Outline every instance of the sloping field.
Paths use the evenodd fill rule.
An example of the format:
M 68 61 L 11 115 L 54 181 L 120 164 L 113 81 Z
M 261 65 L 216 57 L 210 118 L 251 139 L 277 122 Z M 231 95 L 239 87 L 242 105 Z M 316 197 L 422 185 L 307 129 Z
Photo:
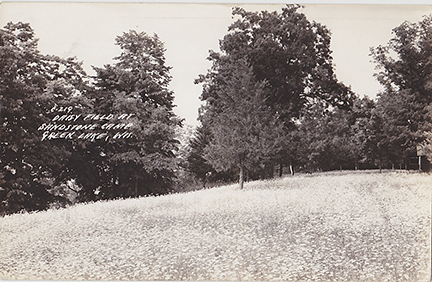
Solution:
M 426 174 L 387 172 L 389 173 L 353 172 L 303 175 L 276 180 L 247 183 L 244 190 L 229 186 L 181 194 L 80 205 L 66 209 L 30 214 L 19 214 L 0 218 L 0 279 L 106 280 L 269 280 L 346 281 L 429 281 L 430 272 L 431 212 L 432 176 Z

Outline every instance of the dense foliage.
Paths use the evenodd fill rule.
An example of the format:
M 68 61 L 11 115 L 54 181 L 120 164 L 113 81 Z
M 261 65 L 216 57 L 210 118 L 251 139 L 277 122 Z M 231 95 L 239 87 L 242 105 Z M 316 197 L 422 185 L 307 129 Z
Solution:
M 185 191 L 190 183 L 203 187 L 239 180 L 241 187 L 246 180 L 272 178 L 277 171 L 281 177 L 285 173 L 377 168 L 419 168 L 417 156 L 418 152 L 432 160 L 432 15 L 417 23 L 405 22 L 393 29 L 394 36 L 386 45 L 371 48 L 371 56 L 377 66 L 376 78 L 385 87 L 376 100 L 358 96 L 336 78 L 330 49 L 331 33 L 324 25 L 308 20 L 297 5 L 288 5 L 279 12 L 251 12 L 235 7 L 232 13 L 235 20 L 220 43 L 220 52 L 210 51 L 211 68 L 195 81 L 203 86 L 199 119 L 201 123 L 192 137 L 178 136 L 183 121 L 173 113 L 174 94 L 169 88 L 171 67 L 166 65 L 164 45 L 158 36 L 132 30 L 117 37 L 115 43 L 121 50 L 114 63 L 94 68 L 96 75 L 91 77 L 85 73 L 77 58 L 63 58 L 39 53 L 33 29 L 26 23 L 8 23 L 0 32 L 0 214 L 46 209 L 53 206 L 63 206 L 71 203 L 169 193 L 175 189 Z M 55 132 L 48 127 L 63 124 L 80 126 L 75 136 L 88 133 L 85 128 L 93 124 L 98 128 L 90 132 L 105 137 L 103 126 L 112 126 L 107 130 L 117 138 L 67 138 L 72 132 Z M 56 120 L 59 115 L 70 116 L 75 122 Z M 93 115 L 95 119 L 83 120 L 85 115 Z
M 351 107 L 355 97 L 349 88 L 338 82 L 334 73 L 330 48 L 330 32 L 321 24 L 308 21 L 305 15 L 298 11 L 299 5 L 289 5 L 280 12 L 247 12 L 240 8 L 233 9 L 233 16 L 240 18 L 228 28 L 228 33 L 220 42 L 220 52 L 211 51 L 208 59 L 212 62 L 212 67 L 206 75 L 201 75 L 196 82 L 204 84 L 201 99 L 205 103 L 201 110 L 200 118 L 203 128 L 211 133 L 211 139 L 202 157 L 217 170 L 226 171 L 235 167 L 239 168 L 241 184 L 244 169 L 260 178 L 272 177 L 274 164 L 279 164 L 282 172 L 282 165 L 291 165 L 298 160 L 298 149 L 295 145 L 300 137 L 296 133 L 299 119 L 306 107 L 317 102 L 322 102 L 325 108 L 335 107 L 347 110 Z
M 94 179 L 94 183 L 89 183 L 88 178 L 76 176 L 80 183 L 89 190 L 87 194 L 91 197 L 98 190 L 98 197 L 105 198 L 125 197 L 164 193 L 169 192 L 175 177 L 174 172 L 177 168 L 177 162 L 175 155 L 179 143 L 175 138 L 176 127 L 181 126 L 181 121 L 173 114 L 173 93 L 168 88 L 171 77 L 169 73 L 170 67 L 165 65 L 164 47 L 157 35 L 150 36 L 143 32 L 130 31 L 116 38 L 116 44 L 120 46 L 122 52 L 120 56 L 116 57 L 117 63 L 113 65 L 107 65 L 102 68 L 96 68 L 96 86 L 92 95 L 94 99 L 94 111 L 103 114 L 125 114 L 133 116 L 123 122 L 134 124 L 127 130 L 133 134 L 131 138 L 112 140 L 106 143 L 102 141 L 102 144 L 93 143 L 88 145 L 92 151 L 91 155 L 102 169 L 98 169 L 105 177 Z
M 371 49 L 371 54 L 375 61 L 379 71 L 376 75 L 377 79 L 385 88 L 378 98 L 375 114 L 380 126 L 378 145 L 382 152 L 380 163 L 397 165 L 405 162 L 408 157 L 416 154 L 417 146 L 427 139 L 425 132 L 430 132 L 432 123 L 427 113 L 432 101 L 432 15 L 426 17 L 419 23 L 405 22 L 393 29 L 394 38 L 390 40 L 386 46 L 380 46 Z
M 107 65 L 103 68 L 95 68 L 98 74 L 93 78 L 89 77 L 75 58 L 62 59 L 55 56 L 42 55 L 37 48 L 37 41 L 29 24 L 19 23 L 10 23 L 0 30 L 0 58 L 1 62 L 0 99 L 1 135 L 0 184 L 1 214 L 16 212 L 22 210 L 42 210 L 54 205 L 64 205 L 72 202 L 166 193 L 172 189 L 177 167 L 175 155 L 178 145 L 174 132 L 181 122 L 173 113 L 173 93 L 167 89 L 170 81 L 169 68 L 165 64 L 163 44 L 158 37 L 132 31 L 116 38 L 116 42 L 123 51 L 114 65 Z M 92 123 L 77 118 L 73 124 L 55 119 L 59 116 L 90 115 L 127 115 L 128 119 L 117 121 L 119 129 L 127 127 L 127 131 L 118 130 L 114 133 L 128 138 L 97 139 L 63 138 L 48 129 L 48 125 L 60 126 L 87 125 Z M 112 122 L 101 118 L 91 122 L 97 125 Z M 82 130 L 76 130 L 76 135 L 87 133 Z
M 50 188 L 60 182 L 65 159 L 71 156 L 70 144 L 63 142 L 55 142 L 51 141 L 41 142 L 41 134 L 37 129 L 43 122 L 49 122 L 50 109 L 56 104 L 65 102 L 85 105 L 85 98 L 76 94 L 85 91 L 86 86 L 83 78 L 85 75 L 80 64 L 73 57 L 65 60 L 54 56 L 41 55 L 37 49 L 37 41 L 29 24 L 20 23 L 14 24 L 10 23 L 0 30 L 0 64 L 1 68 L 0 93 L 1 118 L 0 137 L 0 194 L 1 200 L 0 213 L 16 212 L 24 208 L 28 210 L 45 209 L 52 202 L 64 200 L 49 192 Z
M 238 156 L 252 153 L 248 158 L 257 160 L 247 170 L 255 170 L 259 167 L 267 167 L 268 174 L 258 174 L 259 179 L 271 176 L 277 168 L 282 176 L 284 166 L 289 167 L 291 175 L 296 170 L 310 171 L 344 169 L 392 168 L 416 168 L 416 157 L 419 146 L 432 161 L 432 113 L 432 59 L 431 52 L 432 32 L 431 15 L 418 23 L 404 22 L 393 30 L 394 36 L 387 45 L 371 48 L 371 55 L 377 65 L 377 79 L 385 88 L 375 101 L 365 97 L 360 99 L 347 87 L 338 81 L 334 73 L 330 47 L 330 33 L 326 27 L 316 22 L 309 22 L 296 5 L 288 5 L 281 13 L 264 11 L 260 12 L 248 12 L 241 8 L 234 8 L 233 15 L 237 20 L 229 27 L 227 35 L 220 41 L 220 52 L 210 51 L 209 59 L 213 64 L 207 75 L 201 75 L 196 82 L 204 84 L 201 99 L 205 102 L 200 112 L 201 132 L 208 132 L 206 144 L 201 146 L 200 159 L 195 151 L 190 168 L 195 167 L 194 162 L 207 163 L 211 168 L 200 165 L 200 169 L 231 169 L 234 163 L 242 170 L 242 161 Z M 246 139 L 259 129 L 274 142 L 270 146 L 258 147 L 256 141 L 265 139 Z M 259 116 L 260 124 L 253 124 L 247 114 Z M 271 118 L 262 118 L 256 109 L 264 109 Z M 257 84 L 251 89 L 244 86 L 244 81 Z M 243 76 L 236 75 L 239 71 L 238 65 L 246 66 L 242 72 Z
M 252 70 L 244 60 L 229 67 L 230 72 L 224 76 L 223 87 L 215 94 L 219 98 L 214 100 L 217 105 L 217 112 L 206 123 L 210 130 L 212 138 L 209 144 L 205 147 L 203 157 L 213 166 L 216 171 L 227 171 L 234 168 L 239 170 L 240 187 L 242 187 L 246 170 L 252 173 L 259 173 L 258 169 L 272 162 L 275 156 L 282 148 L 281 137 L 284 133 L 283 126 L 273 114 L 270 107 L 263 103 L 265 91 L 264 83 L 254 81 Z

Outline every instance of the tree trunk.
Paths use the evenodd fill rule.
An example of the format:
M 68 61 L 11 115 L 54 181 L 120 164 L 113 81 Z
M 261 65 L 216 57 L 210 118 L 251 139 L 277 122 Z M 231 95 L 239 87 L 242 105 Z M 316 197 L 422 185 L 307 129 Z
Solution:
M 289 167 L 290 169 L 290 173 L 292 177 L 294 175 L 294 171 L 293 166 L 291 163 Z
M 239 179 L 240 189 L 243 189 L 244 181 L 244 170 L 243 166 L 240 166 Z
M 418 156 L 418 161 L 419 171 L 422 171 L 422 161 L 421 156 Z
M 282 177 L 283 171 L 283 165 L 281 162 L 279 165 L 279 177 Z

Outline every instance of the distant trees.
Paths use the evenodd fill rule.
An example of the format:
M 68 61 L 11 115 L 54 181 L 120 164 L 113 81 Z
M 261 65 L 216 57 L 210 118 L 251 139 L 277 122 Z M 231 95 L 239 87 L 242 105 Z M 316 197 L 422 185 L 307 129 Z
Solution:
M 189 140 L 188 144 L 189 150 L 188 154 L 186 155 L 185 168 L 196 180 L 200 181 L 203 187 L 210 183 L 221 182 L 231 182 L 236 180 L 237 174 L 237 170 L 234 175 L 233 170 L 230 170 L 222 172 L 217 172 L 210 163 L 208 163 L 204 157 L 204 151 L 209 144 L 212 137 L 211 133 L 207 127 L 200 126 L 196 128 L 196 129 L 193 135 Z
M 325 171 L 339 169 L 343 167 L 348 168 L 347 164 L 353 160 L 353 151 L 355 148 L 350 139 L 350 124 L 348 119 L 348 115 L 345 111 L 336 109 L 335 111 L 328 110 L 322 103 L 315 103 L 304 109 L 299 122 L 298 128 L 296 133 L 302 141 L 302 147 L 297 149 L 302 152 L 300 160 L 306 170 L 310 171 L 321 170 Z
M 377 146 L 377 134 L 380 129 L 379 122 L 376 121 L 375 112 L 376 103 L 366 96 L 360 99 L 356 99 L 353 105 L 351 117 L 349 119 L 351 123 L 350 129 L 351 137 L 353 141 L 353 145 L 356 149 L 356 162 L 358 168 L 374 168 L 380 152 Z
M 298 166 L 307 171 L 323 170 L 324 171 L 333 170 L 370 168 L 374 167 L 375 156 L 374 143 L 374 135 L 371 123 L 372 112 L 375 108 L 375 103 L 367 97 L 354 99 L 352 107 L 348 109 L 332 108 L 328 108 L 322 103 L 315 103 L 311 104 L 303 110 L 297 126 L 297 130 L 293 132 L 301 142 L 296 142 L 299 144 L 297 151 L 297 159 Z
M 307 145 L 299 149 L 305 157 L 302 162 L 305 168 L 329 170 L 331 169 L 360 167 L 399 168 L 407 167 L 409 158 L 416 155 L 417 146 L 422 144 L 430 155 L 430 132 L 432 128 L 432 121 L 429 115 L 432 101 L 432 52 L 432 34 L 431 15 L 416 24 L 405 22 L 393 29 L 394 37 L 386 46 L 379 46 L 371 49 L 371 55 L 377 65 L 377 79 L 384 87 L 384 91 L 378 95 L 378 99 L 374 102 L 366 97 L 362 99 L 353 99 L 352 106 L 345 109 L 338 108 L 328 109 L 319 102 L 312 103 L 310 107 L 306 107 L 299 122 L 299 136 Z
M 379 129 L 376 133 L 378 146 L 380 153 L 380 161 L 384 164 L 398 165 L 404 163 L 407 157 L 416 153 L 416 147 L 427 138 L 426 132 L 430 132 L 432 123 L 427 114 L 427 108 L 432 101 L 432 16 L 428 16 L 418 23 L 405 22 L 393 29 L 394 38 L 390 40 L 386 46 L 380 46 L 371 49 L 371 55 L 376 63 L 379 72 L 375 75 L 385 89 L 378 97 L 375 113 L 376 122 L 380 122 Z

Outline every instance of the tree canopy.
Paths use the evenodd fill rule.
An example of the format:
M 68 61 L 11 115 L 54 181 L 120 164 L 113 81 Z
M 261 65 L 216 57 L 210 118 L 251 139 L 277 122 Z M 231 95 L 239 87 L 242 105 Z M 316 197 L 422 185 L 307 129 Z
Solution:
M 241 8 L 233 8 L 233 17 L 240 18 L 228 28 L 228 33 L 220 42 L 221 53 L 210 52 L 209 60 L 213 62 L 212 70 L 205 76 L 201 76 L 199 81 L 205 84 L 202 96 L 202 100 L 208 100 L 212 98 L 213 90 L 218 82 L 217 74 L 222 71 L 223 59 L 228 55 L 233 61 L 245 58 L 251 64 L 254 77 L 259 81 L 266 81 L 266 87 L 269 91 L 266 102 L 275 109 L 285 122 L 289 122 L 292 117 L 297 117 L 304 104 L 311 99 L 320 98 L 335 106 L 346 107 L 351 106 L 353 95 L 349 88 L 338 82 L 334 73 L 330 47 L 330 32 L 326 27 L 318 23 L 309 21 L 303 13 L 299 13 L 300 5 L 287 5 L 281 13 L 264 11 L 260 12 L 248 12 Z
M 268 177 L 273 175 L 273 167 L 276 162 L 292 164 L 296 156 L 293 146 L 296 137 L 293 132 L 296 128 L 295 124 L 306 105 L 322 100 L 327 107 L 332 106 L 347 109 L 351 107 L 355 96 L 350 89 L 338 81 L 334 73 L 330 47 L 330 32 L 326 27 L 318 23 L 307 20 L 306 16 L 298 11 L 301 6 L 288 4 L 281 13 L 264 11 L 260 12 L 248 12 L 241 8 L 233 8 L 233 15 L 237 20 L 228 28 L 228 32 L 220 42 L 220 52 L 210 51 L 209 59 L 212 63 L 212 67 L 206 75 L 201 75 L 195 82 L 204 84 L 201 99 L 206 102 L 201 109 L 200 121 L 213 135 L 206 151 L 207 160 L 215 167 L 228 169 L 234 162 L 242 170 L 244 159 L 251 162 L 245 168 L 269 167 Z M 256 115 L 256 124 L 253 120 L 252 115 Z M 256 137 L 258 131 L 263 133 Z
M 427 118 L 427 107 L 432 103 L 432 16 L 426 16 L 422 21 L 415 23 L 405 22 L 393 29 L 394 36 L 386 46 L 379 46 L 371 49 L 371 55 L 377 65 L 377 71 L 376 76 L 378 80 L 385 88 L 383 92 L 379 94 L 375 114 L 376 118 L 380 120 L 382 130 L 378 145 L 385 153 L 386 159 L 382 161 L 397 164 L 404 162 L 409 155 L 415 155 L 417 146 L 424 141 L 426 137 L 425 133 L 431 130 L 431 120 Z
M 177 166 L 175 155 L 179 143 L 175 138 L 176 127 L 181 126 L 181 120 L 172 112 L 174 93 L 167 88 L 171 79 L 169 72 L 170 67 L 165 65 L 164 46 L 157 35 L 150 36 L 144 32 L 139 33 L 132 30 L 116 38 L 116 44 L 121 47 L 122 52 L 119 57 L 114 58 L 117 62 L 113 65 L 107 65 L 103 68 L 96 68 L 96 87 L 91 95 L 95 98 L 94 111 L 105 114 L 114 113 L 132 115 L 126 122 L 134 125 L 127 130 L 134 134 L 130 138 L 110 141 L 102 146 L 94 145 L 95 155 L 102 167 L 110 167 L 102 170 L 108 175 L 103 183 L 94 183 L 92 189 L 100 192 L 100 196 L 105 198 L 134 196 L 165 193 L 169 191 L 174 178 L 174 172 Z
M 171 190 L 176 177 L 177 163 L 175 156 L 178 145 L 175 135 L 176 128 L 181 126 L 181 121 L 173 112 L 173 92 L 168 89 L 171 78 L 169 74 L 170 67 L 165 65 L 164 47 L 157 35 L 150 36 L 143 32 L 131 31 L 115 38 L 122 51 L 115 64 L 96 69 L 96 77 L 89 77 L 82 68 L 82 64 L 74 58 L 63 59 L 56 56 L 41 54 L 37 48 L 37 40 L 29 24 L 21 23 L 9 23 L 0 32 L 0 101 L 1 135 L 0 181 L 1 213 L 11 213 L 23 210 L 44 210 L 52 205 L 69 203 L 71 198 L 66 193 L 75 193 L 74 198 L 84 201 L 166 193 Z M 110 130 L 114 133 L 110 138 L 65 138 L 71 136 L 103 134 Z M 71 128 L 79 128 L 69 132 L 58 132 L 51 128 Z M 84 119 L 86 115 L 95 116 L 90 122 Z M 93 132 L 82 129 L 94 127 Z M 73 121 L 58 118 L 72 117 Z M 115 121 L 114 116 L 124 116 Z
M 41 55 L 37 48 L 37 40 L 29 24 L 21 23 L 10 23 L 0 30 L 0 71 L 1 75 L 0 86 L 0 116 L 1 120 L 0 133 L 1 156 L 0 161 L 0 186 L 1 206 L 0 213 L 19 211 L 24 208 L 30 210 L 47 208 L 50 203 L 59 200 L 47 191 L 57 182 L 61 181 L 60 176 L 64 167 L 63 161 L 70 156 L 69 145 L 63 142 L 41 142 L 41 135 L 37 128 L 43 123 L 49 122 L 50 109 L 57 103 L 73 103 L 86 105 L 88 101 L 76 93 L 84 92 L 86 87 L 84 79 L 85 73 L 82 69 L 81 64 L 73 58 L 63 59 L 55 56 Z

